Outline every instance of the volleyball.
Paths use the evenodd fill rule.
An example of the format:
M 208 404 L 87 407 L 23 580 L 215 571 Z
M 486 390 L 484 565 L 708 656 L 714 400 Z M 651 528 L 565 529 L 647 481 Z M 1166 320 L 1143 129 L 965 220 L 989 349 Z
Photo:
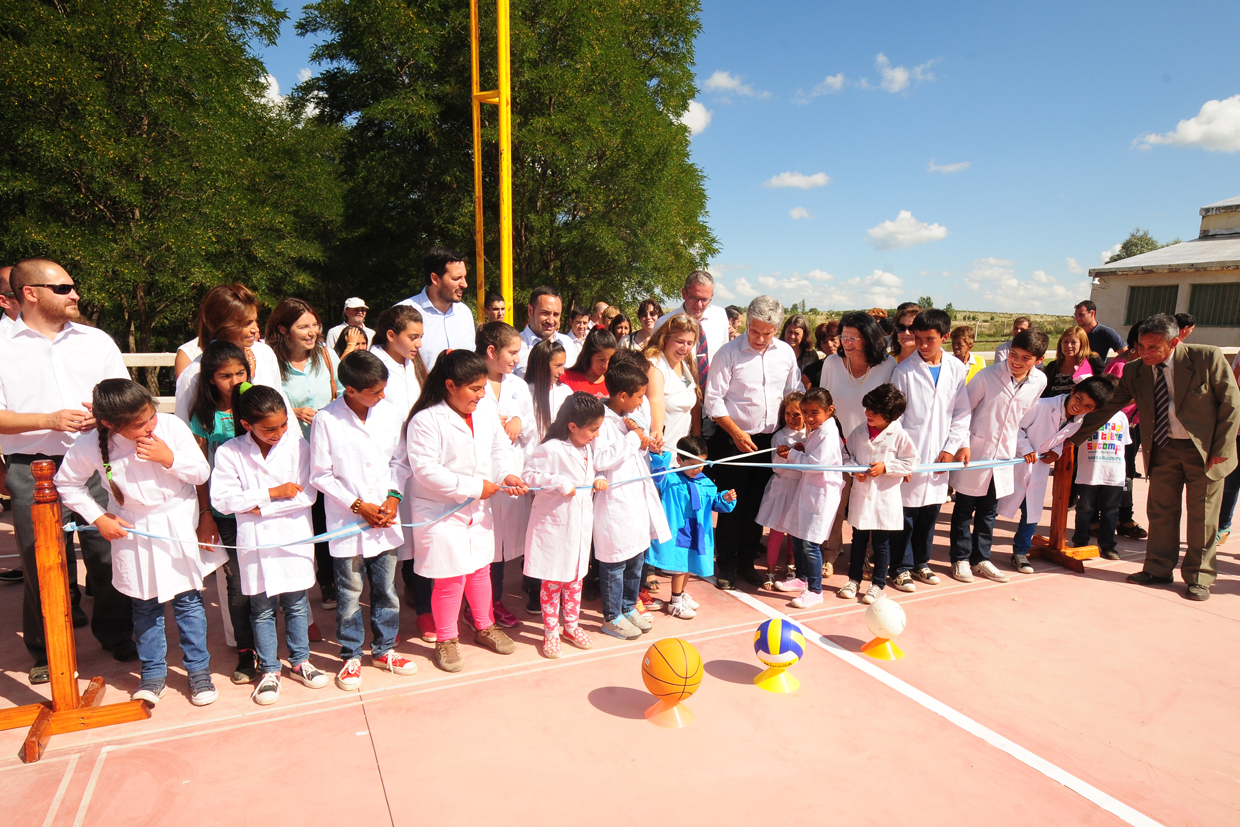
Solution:
M 691 697 L 698 689 L 702 680 L 703 666 L 699 653 L 690 643 L 679 639 L 671 638 L 658 641 L 645 652 L 642 665 L 642 677 L 647 690 L 662 701 L 677 703 Z
M 906 615 L 902 608 L 892 599 L 884 597 L 877 600 L 869 606 L 865 614 L 865 621 L 869 631 L 877 637 L 889 640 L 900 634 L 906 628 Z
M 755 634 L 754 645 L 755 652 L 760 661 L 770 667 L 784 669 L 795 665 L 804 654 L 805 637 L 801 628 L 790 621 L 777 618 L 765 621 L 758 628 Z

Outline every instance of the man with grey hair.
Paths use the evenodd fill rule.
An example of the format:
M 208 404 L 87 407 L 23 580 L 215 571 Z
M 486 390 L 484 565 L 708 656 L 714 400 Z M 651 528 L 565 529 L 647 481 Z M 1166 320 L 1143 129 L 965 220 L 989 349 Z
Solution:
M 682 291 L 682 304 L 662 316 L 655 325 L 655 331 L 674 315 L 687 314 L 697 322 L 700 331 L 694 354 L 699 380 L 704 388 L 707 380 L 710 363 L 721 348 L 729 341 L 728 321 L 726 309 L 712 304 L 715 289 L 713 276 L 705 270 L 695 270 L 686 278 Z
M 717 427 L 708 444 L 712 461 L 743 454 L 770 451 L 772 435 L 779 426 L 779 407 L 786 393 L 800 389 L 800 375 L 794 350 L 777 337 L 785 313 L 781 303 L 771 296 L 759 296 L 748 305 L 746 332 L 721 347 L 712 362 L 705 388 L 704 413 L 713 419 Z M 754 569 L 754 558 L 760 544 L 762 528 L 755 520 L 772 469 L 740 466 L 716 465 L 711 473 L 719 490 L 736 489 L 738 506 L 730 513 L 720 514 L 716 530 L 717 586 L 722 589 L 734 589 L 737 576 L 756 586 L 760 581 Z M 768 454 L 759 454 L 754 461 L 771 462 Z
M 1119 410 L 1135 400 L 1142 425 L 1141 438 L 1149 482 L 1147 509 L 1150 525 L 1143 571 L 1130 575 L 1126 580 L 1143 586 L 1171 583 L 1179 559 L 1181 507 L 1187 492 L 1187 551 L 1181 567 L 1188 600 L 1205 601 L 1217 573 L 1215 563 L 1217 527 L 1224 479 L 1237 466 L 1236 439 L 1240 418 L 1240 390 L 1225 358 L 1217 347 L 1180 343 L 1178 324 L 1171 315 L 1159 314 L 1143 321 L 1137 330 L 1140 358 L 1127 364 L 1111 401 L 1086 417 L 1073 441 L 1078 445 L 1088 439 Z

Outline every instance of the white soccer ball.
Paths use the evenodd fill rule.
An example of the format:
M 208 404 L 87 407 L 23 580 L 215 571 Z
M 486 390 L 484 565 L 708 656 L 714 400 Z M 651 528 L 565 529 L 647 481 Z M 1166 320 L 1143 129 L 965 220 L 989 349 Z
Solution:
M 907 620 L 904 610 L 892 599 L 884 597 L 877 600 L 869 606 L 865 614 L 866 624 L 870 632 L 878 638 L 891 639 L 897 636 L 905 629 Z

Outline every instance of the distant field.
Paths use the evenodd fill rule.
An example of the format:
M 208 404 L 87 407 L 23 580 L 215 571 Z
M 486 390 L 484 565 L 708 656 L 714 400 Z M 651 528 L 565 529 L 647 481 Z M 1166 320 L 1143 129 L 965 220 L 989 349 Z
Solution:
M 1012 320 L 1018 316 L 1024 315 L 1030 318 L 1034 326 L 1041 328 L 1051 337 L 1051 343 L 1053 348 L 1059 335 L 1068 327 L 1074 325 L 1074 318 L 1070 315 L 1025 314 L 954 309 L 950 311 L 954 326 L 966 325 L 974 327 L 976 340 L 975 349 L 981 351 L 989 351 L 1010 337 Z M 813 314 L 812 318 L 815 326 L 821 322 L 839 318 L 848 311 L 831 311 L 833 312 Z

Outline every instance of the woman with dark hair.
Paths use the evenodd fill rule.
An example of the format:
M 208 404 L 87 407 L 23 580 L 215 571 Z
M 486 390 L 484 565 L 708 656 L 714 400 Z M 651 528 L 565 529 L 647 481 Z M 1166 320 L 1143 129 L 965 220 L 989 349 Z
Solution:
M 624 342 L 619 342 L 620 346 L 635 350 L 644 350 L 655 330 L 658 320 L 663 316 L 663 311 L 659 303 L 653 299 L 646 299 L 639 304 L 637 312 L 637 327 Z
M 628 343 L 631 341 L 632 325 L 627 315 L 623 313 L 618 313 L 613 316 L 608 324 L 608 329 L 616 339 L 618 344 L 618 348 L 632 349 Z
M 564 373 L 561 382 L 569 387 L 573 392 L 581 391 L 590 393 L 600 398 L 609 396 L 603 380 L 611 358 L 617 349 L 616 339 L 609 331 L 596 329 L 589 332 L 585 339 L 581 350 L 574 365 Z
M 796 314 L 789 317 L 785 322 L 780 335 L 781 339 L 792 347 L 796 354 L 798 367 L 802 371 L 820 359 L 814 348 L 808 317 L 803 314 Z
M 895 318 L 890 352 L 898 365 L 911 356 L 918 349 L 912 327 L 913 321 L 923 308 L 914 304 L 902 307 L 898 312 Z

